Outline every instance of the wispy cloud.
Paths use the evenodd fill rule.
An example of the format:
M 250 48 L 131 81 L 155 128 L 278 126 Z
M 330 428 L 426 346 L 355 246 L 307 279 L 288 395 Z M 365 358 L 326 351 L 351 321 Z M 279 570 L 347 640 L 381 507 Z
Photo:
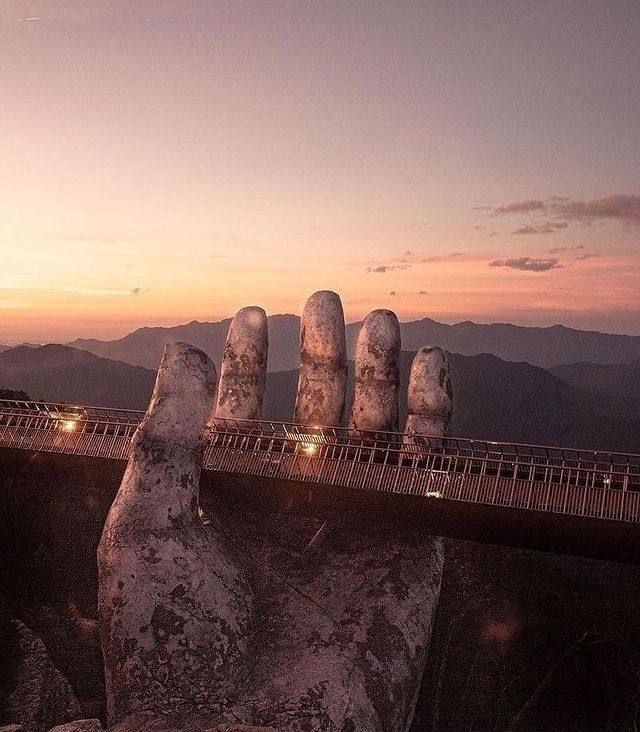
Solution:
M 11 291 L 22 291 L 60 293 L 77 294 L 89 296 L 108 296 L 137 295 L 143 292 L 141 287 L 125 288 L 94 286 L 82 286 L 69 283 L 58 284 L 49 277 L 25 273 L 15 273 L 13 274 L 0 274 L 0 290 Z
M 464 256 L 464 252 L 452 252 L 447 255 L 435 255 L 423 258 L 418 261 L 425 263 L 445 262 L 450 261 L 454 261 Z
M 112 244 L 115 238 L 106 236 L 81 232 L 74 232 L 64 233 L 51 234 L 48 238 L 55 241 L 65 243 L 88 244 Z
M 630 195 L 614 194 L 584 201 L 574 200 L 561 201 L 551 204 L 557 215 L 561 218 L 583 220 L 581 221 L 611 219 L 618 220 L 634 224 L 640 224 L 640 196 Z
M 526 225 L 526 226 L 521 227 L 513 232 L 511 232 L 515 235 L 534 235 L 540 233 L 537 226 Z
M 581 200 L 555 196 L 546 200 L 534 199 L 520 201 L 504 204 L 492 209 L 492 215 L 497 216 L 516 214 L 545 213 L 551 215 L 564 222 L 575 220 L 587 223 L 594 221 L 614 220 L 634 225 L 640 225 L 640 195 L 611 194 L 596 198 Z
M 495 260 L 489 263 L 491 267 L 507 268 L 512 269 L 525 271 L 542 272 L 563 267 L 557 258 L 553 258 L 543 259 L 527 257 L 521 257 L 519 258 L 513 258 L 502 260 Z
M 545 207 L 545 201 L 534 199 L 530 199 L 502 205 L 492 210 L 492 215 L 499 216 L 509 214 L 520 214 L 543 210 Z
M 553 254 L 564 252 L 578 251 L 584 249 L 584 245 L 575 245 L 577 246 L 562 247 L 558 247 L 547 249 L 548 253 Z
M 538 225 L 525 225 L 512 232 L 515 235 L 544 234 L 553 234 L 558 230 L 568 228 L 568 222 L 546 222 Z
M 399 265 L 381 265 L 374 267 L 367 267 L 365 271 L 367 273 L 386 273 L 390 271 L 397 270 L 406 270 L 412 266 L 408 264 L 401 264 Z

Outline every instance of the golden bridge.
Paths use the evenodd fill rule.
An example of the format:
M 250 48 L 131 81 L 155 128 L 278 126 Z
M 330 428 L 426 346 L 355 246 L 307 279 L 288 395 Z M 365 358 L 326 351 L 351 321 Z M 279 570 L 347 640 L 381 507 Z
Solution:
M 389 521 L 402 523 L 419 514 L 432 531 L 447 535 L 637 561 L 640 532 L 640 455 L 571 449 L 460 438 L 359 431 L 340 427 L 306 426 L 279 422 L 214 419 L 206 436 L 203 467 L 253 491 L 261 489 L 290 503 L 292 496 L 315 506 L 316 510 L 333 512 L 342 505 L 347 514 L 357 505 L 388 513 Z M 126 460 L 131 439 L 145 412 L 44 402 L 0 400 L 0 447 L 41 452 Z

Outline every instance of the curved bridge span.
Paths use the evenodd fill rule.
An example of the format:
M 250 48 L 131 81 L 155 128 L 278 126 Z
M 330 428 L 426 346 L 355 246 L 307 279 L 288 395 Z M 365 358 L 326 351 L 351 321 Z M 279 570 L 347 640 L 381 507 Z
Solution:
M 207 435 L 203 469 L 234 478 L 255 490 L 265 486 L 283 497 L 291 490 L 315 496 L 316 503 L 330 510 L 333 498 L 349 494 L 357 503 L 366 504 L 365 496 L 388 496 L 379 506 L 403 505 L 412 511 L 419 505 L 436 521 L 432 528 L 450 535 L 493 540 L 492 531 L 474 531 L 472 524 L 492 523 L 499 515 L 528 515 L 528 524 L 543 528 L 574 519 L 572 534 L 597 531 L 608 525 L 603 542 L 629 549 L 622 558 L 633 560 L 630 541 L 640 537 L 640 456 L 457 438 L 430 437 L 393 433 L 370 433 L 333 427 L 305 426 L 276 422 L 215 419 Z M 0 447 L 44 452 L 127 460 L 130 440 L 145 413 L 137 411 L 53 403 L 0 400 Z M 495 534 L 498 542 L 537 547 L 537 542 L 513 538 L 501 542 L 499 529 Z M 462 517 L 442 521 L 445 514 Z M 583 535 L 583 543 L 588 544 L 589 536 Z M 577 553 L 590 553 L 578 547 Z

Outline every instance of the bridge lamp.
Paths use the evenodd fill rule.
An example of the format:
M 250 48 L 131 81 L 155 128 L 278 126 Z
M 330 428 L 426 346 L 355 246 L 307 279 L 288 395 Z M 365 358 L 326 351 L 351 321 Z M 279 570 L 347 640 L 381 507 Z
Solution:
M 287 431 L 287 436 L 295 443 L 297 443 L 297 450 L 307 455 L 311 456 L 317 454 L 321 444 L 324 442 L 324 438 L 321 434 L 313 433 L 293 433 Z M 306 428 L 312 430 L 320 430 L 320 427 L 312 426 Z
M 318 444 L 311 442 L 303 442 L 302 445 L 302 451 L 309 455 L 313 455 L 317 453 L 318 449 Z

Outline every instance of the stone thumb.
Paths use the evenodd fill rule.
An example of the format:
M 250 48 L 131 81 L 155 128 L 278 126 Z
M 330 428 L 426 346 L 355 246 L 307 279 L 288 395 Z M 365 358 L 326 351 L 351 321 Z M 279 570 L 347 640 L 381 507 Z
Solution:
M 146 414 L 133 437 L 128 465 L 105 528 L 122 528 L 130 522 L 175 526 L 175 521 L 193 520 L 197 513 L 199 484 L 205 429 L 214 409 L 216 386 L 216 368 L 206 354 L 193 346 L 183 343 L 167 344 L 159 369 L 152 398 Z

